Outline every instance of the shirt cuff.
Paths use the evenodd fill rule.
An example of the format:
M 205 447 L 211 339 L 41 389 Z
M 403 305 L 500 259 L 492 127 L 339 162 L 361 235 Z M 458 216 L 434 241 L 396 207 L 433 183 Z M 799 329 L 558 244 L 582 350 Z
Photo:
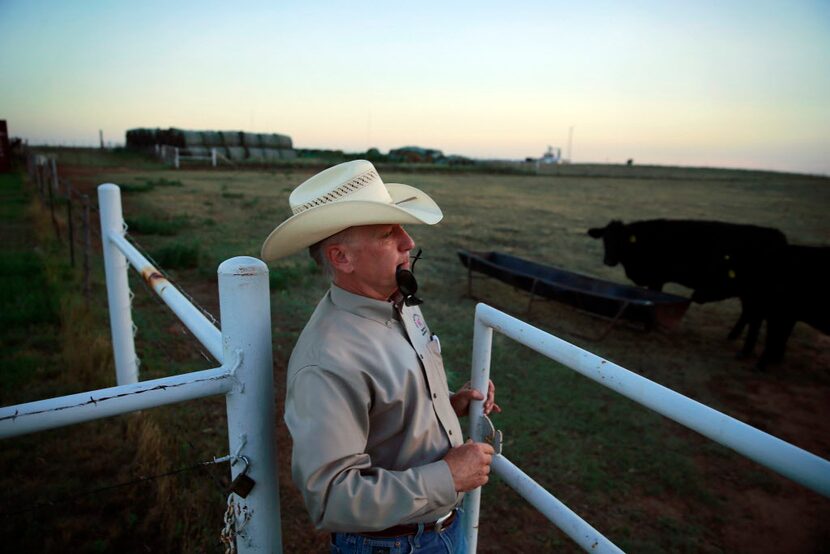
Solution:
M 448 464 L 444 460 L 439 460 L 422 467 L 422 474 L 425 481 L 429 484 L 431 492 L 435 495 L 433 499 L 436 505 L 443 506 L 450 508 L 456 505 L 458 497 L 450 469 Z

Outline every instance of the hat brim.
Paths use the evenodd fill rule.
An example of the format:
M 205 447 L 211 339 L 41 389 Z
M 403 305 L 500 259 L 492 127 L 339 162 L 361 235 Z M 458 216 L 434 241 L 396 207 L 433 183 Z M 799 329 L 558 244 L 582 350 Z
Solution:
M 385 185 L 392 199 L 392 203 L 358 200 L 346 200 L 321 205 L 292 216 L 273 230 L 264 242 L 261 251 L 261 258 L 265 261 L 272 261 L 293 254 L 345 229 L 353 226 L 379 224 L 436 224 L 442 219 L 443 215 L 439 207 L 426 193 L 409 185 L 394 183 L 386 183 Z

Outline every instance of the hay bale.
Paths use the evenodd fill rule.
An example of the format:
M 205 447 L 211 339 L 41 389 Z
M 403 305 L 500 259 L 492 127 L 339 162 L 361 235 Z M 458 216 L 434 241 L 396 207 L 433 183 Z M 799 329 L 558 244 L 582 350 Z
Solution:
M 230 147 L 237 147 L 242 146 L 242 133 L 239 131 L 221 131 L 220 133 L 222 137 L 224 145 Z
M 203 145 L 210 147 L 219 147 L 224 146 L 223 138 L 221 133 L 216 131 L 202 131 L 201 134 L 203 137 Z
M 170 128 L 166 130 L 160 129 L 157 134 L 157 138 L 158 144 L 180 147 L 181 148 L 185 147 L 183 131 L 175 128 Z
M 157 142 L 157 137 L 158 129 L 141 128 L 131 129 L 126 131 L 126 147 L 130 149 L 145 149 L 152 148 Z
M 264 147 L 281 149 L 286 148 L 290 149 L 292 146 L 291 137 L 274 133 L 272 134 L 262 134 L 261 137 L 262 144 Z
M 237 161 L 244 161 L 247 157 L 246 149 L 241 146 L 227 146 L 228 156 L 230 160 Z
M 247 158 L 251 161 L 264 161 L 266 158 L 265 149 L 258 147 L 248 147 L 249 158 Z
M 179 133 L 184 144 L 184 146 L 188 148 L 192 146 L 204 146 L 204 139 L 199 131 L 185 130 L 181 130 L 177 132 Z
M 191 146 L 187 146 L 182 155 L 198 156 L 207 157 L 211 156 L 210 148 L 203 146 L 193 145 Z
M 260 135 L 255 133 L 249 133 L 245 132 L 247 133 L 242 133 L 242 141 L 243 145 L 252 148 L 260 148 L 261 146 Z
M 281 158 L 279 150 L 274 148 L 263 148 L 264 159 L 268 162 L 278 162 Z

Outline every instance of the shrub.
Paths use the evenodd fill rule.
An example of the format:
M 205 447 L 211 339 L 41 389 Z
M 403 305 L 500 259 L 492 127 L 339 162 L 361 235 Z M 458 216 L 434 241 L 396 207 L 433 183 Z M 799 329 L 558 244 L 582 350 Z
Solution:
M 184 185 L 179 180 L 169 180 L 165 178 L 160 178 L 153 180 L 145 179 L 143 183 L 137 184 L 128 184 L 120 185 L 121 190 L 124 192 L 147 192 L 154 189 L 156 187 L 180 187 Z
M 158 219 L 146 216 L 142 216 L 135 218 L 127 218 L 126 221 L 129 232 L 134 233 L 152 235 L 171 236 L 176 234 L 187 225 L 187 219 L 181 216 L 168 219 Z
M 195 244 L 173 243 L 158 249 L 151 254 L 155 261 L 161 269 L 176 269 L 193 268 L 198 267 L 201 252 L 199 246 Z

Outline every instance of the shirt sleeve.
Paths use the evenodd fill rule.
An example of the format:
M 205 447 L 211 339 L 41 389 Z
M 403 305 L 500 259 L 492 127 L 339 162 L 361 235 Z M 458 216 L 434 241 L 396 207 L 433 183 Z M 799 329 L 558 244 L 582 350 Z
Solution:
M 298 371 L 288 383 L 285 411 L 285 420 L 293 438 L 292 477 L 301 492 L 314 524 L 319 529 L 354 532 L 380 530 L 399 524 L 418 520 L 431 512 L 442 515 L 454 506 L 458 498 L 449 467 L 443 460 L 399 471 L 374 467 L 366 451 L 371 403 L 371 388 L 363 375 L 346 375 L 317 366 L 306 366 Z

